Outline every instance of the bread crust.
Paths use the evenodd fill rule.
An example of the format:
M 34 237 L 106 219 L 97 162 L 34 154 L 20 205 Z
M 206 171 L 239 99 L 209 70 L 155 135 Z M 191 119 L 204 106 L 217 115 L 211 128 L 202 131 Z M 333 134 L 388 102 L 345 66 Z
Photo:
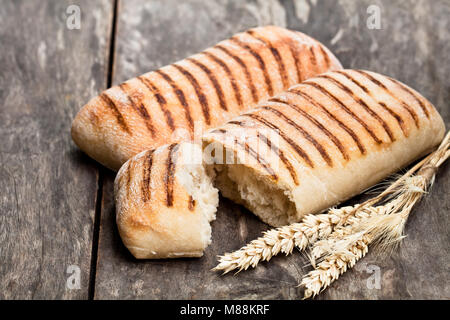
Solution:
M 227 191 L 225 195 L 243 204 L 269 224 L 276 225 L 299 221 L 305 214 L 319 212 L 356 195 L 430 151 L 441 141 L 445 132 L 444 122 L 432 104 L 415 90 L 389 77 L 363 70 L 341 70 L 320 75 L 310 79 L 260 104 L 254 109 L 235 118 L 224 125 L 204 135 L 204 145 L 215 143 L 223 146 L 262 183 L 284 192 L 295 205 L 295 214 L 275 222 L 266 216 L 253 204 L 240 197 L 238 193 Z M 243 133 L 247 141 L 237 143 Z
M 194 126 L 201 125 L 205 129 L 216 127 L 245 110 L 251 109 L 259 101 L 278 93 L 303 80 L 320 73 L 343 68 L 331 52 L 317 41 L 301 33 L 274 26 L 267 26 L 252 29 L 234 36 L 200 53 L 170 65 L 129 80 L 105 91 L 87 103 L 79 112 L 73 122 L 71 131 L 74 142 L 87 154 L 107 167 L 117 171 L 124 162 L 141 151 L 183 140 L 192 140 L 194 133 Z

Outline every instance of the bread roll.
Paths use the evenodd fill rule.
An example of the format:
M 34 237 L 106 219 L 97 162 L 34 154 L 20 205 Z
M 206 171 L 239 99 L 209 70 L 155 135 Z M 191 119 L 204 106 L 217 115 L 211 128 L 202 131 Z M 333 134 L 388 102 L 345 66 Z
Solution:
M 201 147 L 192 143 L 182 143 L 162 146 L 152 151 L 144 151 L 126 162 L 119 171 L 115 180 L 115 190 L 116 216 L 119 232 L 124 244 L 136 258 L 158 258 L 201 257 L 206 246 L 211 242 L 211 228 L 209 223 L 215 218 L 215 214 L 218 203 L 218 190 L 214 188 L 201 163 Z
M 318 42 L 301 33 L 274 26 L 269 26 L 251 29 L 219 43 L 215 46 L 181 61 L 122 83 L 107 90 L 87 103 L 78 113 L 72 124 L 72 138 L 79 147 L 90 156 L 112 170 L 118 170 L 124 162 L 141 151 L 183 140 L 193 140 L 195 125 L 199 130 L 212 128 L 255 106 L 257 102 L 278 93 L 307 78 L 327 71 L 341 69 L 341 65 L 331 52 Z
M 242 204 L 271 226 L 279 226 L 299 221 L 306 214 L 320 212 L 359 193 L 433 149 L 443 138 L 445 127 L 442 119 L 432 104 L 414 90 L 391 78 L 368 71 L 346 70 L 327 73 L 303 82 L 261 104 L 255 109 L 235 118 L 224 125 L 204 135 L 204 152 L 207 157 L 208 169 L 215 177 L 215 185 L 224 196 Z

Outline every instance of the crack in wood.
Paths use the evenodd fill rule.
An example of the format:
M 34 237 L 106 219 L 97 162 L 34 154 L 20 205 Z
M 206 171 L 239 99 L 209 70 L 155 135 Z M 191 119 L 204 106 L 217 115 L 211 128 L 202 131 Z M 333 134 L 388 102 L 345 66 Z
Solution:
M 91 258 L 90 273 L 88 293 L 88 300 L 92 300 L 95 299 L 95 287 L 97 268 L 99 241 L 99 237 L 101 221 L 101 216 L 103 205 L 103 185 L 105 175 L 104 170 L 99 163 L 98 165 L 98 173 L 97 194 L 95 204 L 95 214 L 93 234 L 92 245 Z M 117 28 L 117 19 L 119 4 L 119 0 L 113 0 L 111 29 L 109 53 L 107 78 L 106 80 L 108 89 L 112 86 L 114 69 L 115 47 Z

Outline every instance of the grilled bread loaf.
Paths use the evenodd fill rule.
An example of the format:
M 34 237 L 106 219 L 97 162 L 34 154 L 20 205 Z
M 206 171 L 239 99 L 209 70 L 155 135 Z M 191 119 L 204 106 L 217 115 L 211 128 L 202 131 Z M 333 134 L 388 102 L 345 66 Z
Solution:
M 218 190 L 214 188 L 201 162 L 202 157 L 201 146 L 191 143 L 183 143 L 160 146 L 153 151 L 144 151 L 126 162 L 119 171 L 115 180 L 115 190 L 116 216 L 119 232 L 125 245 L 136 258 L 156 258 L 201 257 L 206 246 L 211 242 L 211 228 L 209 222 L 215 218 L 215 214 L 218 203 Z
M 214 175 L 215 185 L 224 196 L 242 204 L 271 226 L 279 226 L 298 221 L 306 214 L 319 212 L 343 201 L 359 193 L 428 152 L 442 140 L 445 129 L 443 121 L 433 105 L 417 92 L 396 80 L 372 72 L 356 70 L 344 70 L 324 74 L 308 80 L 260 104 L 254 109 L 235 118 L 221 127 L 211 131 L 203 136 L 205 154 L 209 172 Z
M 122 83 L 107 90 L 87 103 L 78 113 L 72 124 L 72 138 L 79 147 L 90 156 L 112 170 L 118 170 L 124 162 L 141 151 L 183 140 L 192 140 L 194 133 L 194 125 L 199 126 L 199 130 L 212 128 L 253 107 L 263 99 L 283 91 L 295 84 L 315 75 L 331 70 L 342 69 L 341 65 L 331 52 L 317 41 L 301 33 L 274 26 L 269 26 L 251 29 L 219 43 L 215 46 L 181 61 Z

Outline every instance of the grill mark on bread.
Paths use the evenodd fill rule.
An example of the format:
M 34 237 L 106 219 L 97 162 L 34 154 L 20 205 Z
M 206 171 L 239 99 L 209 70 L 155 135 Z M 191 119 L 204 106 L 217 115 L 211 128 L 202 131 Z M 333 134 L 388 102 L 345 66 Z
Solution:
M 282 161 L 289 172 L 292 178 L 295 185 L 299 185 L 299 183 L 297 175 L 295 170 L 289 160 L 285 156 L 283 151 L 281 150 L 269 140 L 269 138 L 259 132 L 257 134 L 258 139 L 264 143 L 276 154 L 277 154 L 281 161 Z
M 394 83 L 404 91 L 406 92 L 414 98 L 419 104 L 421 108 L 425 114 L 428 119 L 430 118 L 429 112 L 426 107 L 422 100 L 409 88 L 405 85 L 397 80 L 390 77 L 387 77 L 388 79 Z
M 273 89 L 270 77 L 269 76 L 265 63 L 261 56 L 256 52 L 249 46 L 244 43 L 236 38 L 237 37 L 234 37 L 230 38 L 230 42 L 231 41 L 249 52 L 257 61 L 263 73 L 265 82 L 269 95 L 273 95 Z
M 94 112 L 92 111 L 94 110 L 89 110 L 88 113 L 89 119 L 91 123 L 95 126 L 99 126 L 99 124 L 100 120 L 98 115 Z
M 152 120 L 143 103 L 140 103 L 136 104 L 128 93 L 129 89 L 129 85 L 128 84 L 124 82 L 119 85 L 119 87 L 126 96 L 133 109 L 135 109 L 139 115 L 143 120 L 148 130 L 151 133 L 152 137 L 155 137 L 155 131 L 152 122 Z
M 190 194 L 188 204 L 188 208 L 191 212 L 192 211 L 195 209 L 196 203 L 196 202 Z
M 363 90 L 366 94 L 371 95 L 373 95 L 372 94 L 368 88 L 355 79 L 347 73 L 341 70 L 334 71 L 342 75 L 351 81 Z
M 176 96 L 177 96 L 178 100 L 183 107 L 185 111 L 185 116 L 189 126 L 192 132 L 193 130 L 193 122 L 190 111 L 190 108 L 188 104 L 184 93 L 177 85 L 168 74 L 159 69 L 155 71 L 154 72 L 160 75 L 171 87 Z
M 209 105 L 207 97 L 203 94 L 201 87 L 196 78 L 188 71 L 183 67 L 177 64 L 172 64 L 173 67 L 186 77 L 193 87 L 197 97 L 201 105 L 204 118 L 207 125 L 211 124 Z
M 175 127 L 173 119 L 171 112 L 167 109 L 167 102 L 163 95 L 161 95 L 160 90 L 148 79 L 142 76 L 138 76 L 137 79 L 143 83 L 156 98 L 161 110 L 165 116 L 166 122 L 172 132 L 175 130 Z
M 294 60 L 297 74 L 297 81 L 298 83 L 302 81 L 301 68 L 301 62 L 292 46 L 292 41 L 287 41 L 287 45 L 289 49 L 293 59 Z
M 407 137 L 408 135 L 407 128 L 406 130 L 405 124 L 403 118 L 390 108 L 383 102 L 378 101 L 379 106 L 380 105 L 392 115 L 396 120 L 400 127 L 402 131 L 404 136 Z
M 273 180 L 278 180 L 278 177 L 267 161 L 259 155 L 258 154 L 255 150 L 248 145 L 248 143 L 244 143 L 240 142 L 237 138 L 234 139 L 235 143 L 245 150 L 248 154 L 252 156 L 258 163 L 262 165 L 265 170 L 269 173 Z
M 146 152 L 144 159 L 143 171 L 142 176 L 143 174 L 143 182 L 141 187 L 142 191 L 142 201 L 145 202 L 149 201 L 151 197 L 151 191 L 150 187 L 151 177 L 151 173 L 153 161 L 153 150 Z
M 122 129 L 128 133 L 128 134 L 132 135 L 132 134 L 123 116 L 112 99 L 105 93 L 101 93 L 100 96 L 99 96 L 112 112 Z
M 231 124 L 235 125 L 244 126 L 245 124 L 246 123 L 242 121 L 232 120 L 230 121 L 228 121 L 227 124 Z
M 280 111 L 270 106 L 261 106 L 261 108 L 270 112 L 281 118 L 291 126 L 293 127 L 303 135 L 305 139 L 309 141 L 316 149 L 320 154 L 324 161 L 332 168 L 333 164 L 332 160 L 327 152 L 321 144 L 308 132 L 306 130 L 290 119 L 283 113 Z
M 317 68 L 317 60 L 315 50 L 314 51 L 314 46 L 310 46 L 309 48 L 310 54 L 309 56 L 311 64 L 314 70 L 318 69 Z
M 224 129 L 216 129 L 211 132 L 214 133 L 219 133 L 223 135 L 227 135 L 227 133 L 228 133 L 233 136 L 234 140 L 234 143 L 240 147 L 248 154 L 257 161 L 272 178 L 273 180 L 277 181 L 278 177 L 275 172 L 271 167 L 270 164 L 253 149 L 246 143 L 243 143 L 239 141 L 237 137 L 232 134 L 232 132 L 230 132 Z
M 276 98 L 272 98 L 268 101 L 282 104 L 287 106 L 293 109 L 307 119 L 312 123 L 329 138 L 338 149 L 341 153 L 344 159 L 348 161 L 349 157 L 347 152 L 344 146 L 341 141 L 312 116 L 302 109 L 296 104 L 291 101 L 285 102 L 280 99 Z
M 281 160 L 284 164 L 286 168 L 289 172 L 293 180 L 296 185 L 299 185 L 299 183 L 297 175 L 295 170 L 289 160 L 285 156 L 283 151 L 279 149 L 276 145 L 274 145 L 270 139 L 258 131 L 257 134 L 258 139 L 267 145 L 269 149 L 275 153 Z M 231 124 L 239 126 L 246 128 L 251 127 L 248 123 L 242 121 L 238 121 L 235 120 L 227 122 L 227 124 Z
M 175 153 L 178 149 L 178 144 L 174 143 L 169 146 L 168 149 L 169 150 L 166 162 L 166 175 L 164 180 L 165 184 L 166 194 L 166 206 L 168 207 L 172 207 L 173 205 L 173 187 L 175 170 L 176 162 L 174 158 L 175 154 Z
M 344 71 L 338 70 L 339 71 L 335 71 L 348 79 L 360 88 L 367 94 L 378 104 L 387 111 L 391 114 L 391 116 L 395 118 L 405 137 L 407 137 L 408 133 L 403 119 L 400 115 L 390 108 L 383 102 L 379 101 L 375 97 L 373 93 L 365 86 L 358 81 L 353 77 Z
M 331 64 L 330 58 L 321 44 L 318 45 L 322 55 L 325 61 L 326 69 L 330 69 L 329 68 Z
M 342 83 L 338 80 L 329 75 L 325 74 L 326 75 L 320 75 L 316 78 L 321 78 L 331 82 L 343 91 L 349 96 L 358 104 L 372 116 L 383 128 L 389 137 L 391 142 L 395 141 L 395 138 L 390 127 L 388 125 L 378 114 L 367 105 L 365 101 L 355 95 L 353 91 L 348 87 Z
M 227 64 L 218 57 L 217 56 L 210 52 L 205 51 L 200 54 L 202 54 L 206 56 L 215 62 L 222 67 L 222 68 L 226 73 L 229 80 L 232 86 L 234 92 L 235 98 L 238 104 L 239 108 L 241 108 L 243 104 L 242 97 L 242 95 L 239 87 L 236 83 L 235 78 L 233 74 Z
M 280 76 L 282 80 L 283 85 L 284 89 L 289 87 L 289 82 L 286 71 L 285 65 L 281 55 L 277 48 L 276 48 L 267 40 L 262 37 L 257 35 L 254 30 L 248 30 L 246 33 L 265 44 L 270 50 L 273 56 L 277 63 Z
M 362 70 L 354 70 L 354 71 L 363 76 L 373 83 L 379 87 L 380 87 L 394 99 L 399 102 L 402 107 L 410 114 L 414 121 L 417 128 L 420 126 L 418 116 L 416 112 L 411 108 L 401 99 L 396 96 L 381 82 L 368 73 Z
M 187 61 L 189 61 L 194 64 L 201 69 L 206 74 L 213 85 L 214 86 L 217 97 L 218 97 L 220 106 L 223 110 L 228 111 L 227 104 L 226 106 L 226 102 L 224 99 L 224 94 L 221 86 L 217 79 L 214 75 L 209 68 L 199 61 L 193 58 L 186 58 Z
M 131 164 L 133 160 L 131 158 L 128 162 L 127 166 L 125 169 L 124 174 L 126 174 L 126 196 L 127 200 L 129 198 L 129 194 L 131 189 L 130 190 L 131 178 L 132 174 L 131 173 Z
M 297 90 L 293 89 L 288 91 L 301 97 L 310 103 L 314 106 L 318 108 L 323 112 L 332 120 L 336 122 L 343 130 L 347 132 L 356 144 L 361 153 L 362 154 L 366 154 L 366 150 L 359 138 L 354 131 L 337 118 L 327 109 L 326 109 L 324 105 L 317 101 L 316 101 L 310 96 L 304 92 L 301 91 L 297 89 Z
M 237 56 L 232 53 L 226 48 L 221 45 L 217 45 L 213 48 L 215 48 L 221 51 L 227 55 L 239 64 L 244 72 L 248 84 L 252 95 L 253 102 L 257 103 L 258 99 L 258 96 L 256 88 L 253 82 L 252 76 L 248 69 L 248 68 L 244 61 Z
M 319 84 L 316 83 L 311 81 L 306 81 L 302 83 L 302 84 L 313 87 L 320 91 L 321 93 L 325 95 L 333 101 L 345 111 L 355 120 L 361 124 L 366 131 L 377 144 L 382 144 L 382 142 L 375 134 L 366 123 L 359 118 L 356 114 L 347 108 L 341 101 L 325 88 Z
M 314 169 L 314 165 L 313 163 L 306 152 L 296 143 L 291 139 L 277 126 L 260 116 L 255 114 L 249 113 L 247 114 L 243 114 L 240 116 L 251 118 L 259 122 L 265 126 L 274 130 L 292 147 L 295 151 L 307 164 L 309 166 Z

